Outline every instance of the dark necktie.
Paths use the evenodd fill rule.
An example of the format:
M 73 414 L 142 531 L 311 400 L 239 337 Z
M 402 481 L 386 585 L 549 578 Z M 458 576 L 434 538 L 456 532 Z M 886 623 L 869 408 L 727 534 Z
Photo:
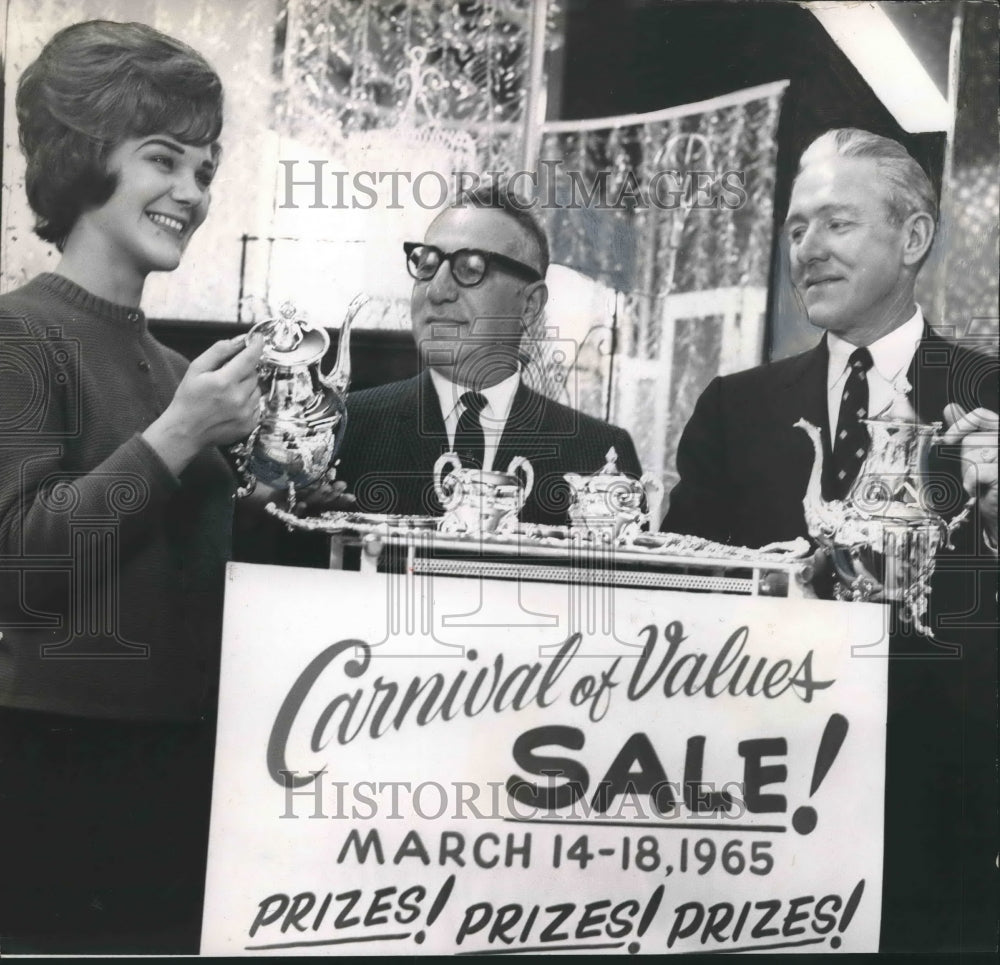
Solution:
M 841 401 L 836 432 L 833 443 L 833 464 L 829 479 L 829 498 L 840 499 L 845 497 L 854 481 L 867 452 L 870 439 L 868 429 L 861 420 L 868 418 L 869 394 L 867 374 L 874 362 L 867 347 L 859 347 L 853 351 L 848 360 L 849 369 Z
M 480 415 L 487 404 L 487 398 L 478 392 L 467 392 L 460 397 L 460 402 L 464 408 L 457 425 L 454 448 L 460 459 L 463 467 L 482 468 L 485 452 L 485 440 Z

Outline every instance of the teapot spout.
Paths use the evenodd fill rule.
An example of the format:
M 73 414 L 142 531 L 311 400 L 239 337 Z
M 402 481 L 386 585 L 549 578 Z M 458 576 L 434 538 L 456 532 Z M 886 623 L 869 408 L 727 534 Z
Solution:
M 810 439 L 814 450 L 814 458 L 803 501 L 804 514 L 809 534 L 815 538 L 833 533 L 838 522 L 834 507 L 825 502 L 822 495 L 822 477 L 824 461 L 823 445 L 820 430 L 808 420 L 801 418 L 794 423 L 794 427 L 804 430 Z
M 362 294 L 357 294 L 351 302 L 341 326 L 336 363 L 334 369 L 323 379 L 323 383 L 342 396 L 346 393 L 350 382 L 351 369 L 350 352 L 350 339 L 352 323 L 360 311 L 370 300 L 369 296 Z

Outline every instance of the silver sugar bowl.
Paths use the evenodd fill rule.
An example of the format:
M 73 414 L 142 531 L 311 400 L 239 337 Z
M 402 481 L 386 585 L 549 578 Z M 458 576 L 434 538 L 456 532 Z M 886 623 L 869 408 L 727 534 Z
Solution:
M 611 541 L 632 539 L 649 527 L 651 518 L 658 519 L 659 506 L 663 495 L 663 485 L 660 479 L 647 472 L 637 481 L 617 468 L 617 451 L 612 447 L 606 454 L 606 465 L 598 472 L 588 476 L 570 472 L 564 476 L 572 491 L 572 498 L 569 508 L 570 532 Z
M 523 457 L 515 457 L 504 472 L 462 467 L 460 458 L 455 452 L 448 452 L 438 458 L 433 469 L 435 493 L 446 511 L 439 528 L 442 533 L 476 536 L 486 533 L 511 531 L 516 529 L 519 513 L 533 488 L 534 472 L 530 462 Z M 524 474 L 523 483 L 518 473 Z

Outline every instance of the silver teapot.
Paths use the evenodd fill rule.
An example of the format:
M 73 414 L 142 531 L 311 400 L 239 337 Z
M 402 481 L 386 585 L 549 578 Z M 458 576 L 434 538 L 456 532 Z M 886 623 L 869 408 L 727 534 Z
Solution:
M 569 508 L 570 530 L 609 541 L 621 539 L 629 541 L 649 527 L 651 519 L 657 520 L 664 489 L 661 479 L 645 472 L 638 481 L 618 470 L 616 450 L 612 447 L 606 454 L 606 464 L 600 471 L 591 475 L 568 473 L 564 477 L 572 489 L 572 498 Z M 643 510 L 644 498 L 647 509 Z
M 449 451 L 438 458 L 433 468 L 434 490 L 445 511 L 439 530 L 443 533 L 476 536 L 486 533 L 509 531 L 516 527 L 519 513 L 532 490 L 534 482 L 534 471 L 529 461 L 523 457 L 515 457 L 509 464 L 506 472 L 486 471 L 475 468 L 463 468 L 458 454 Z M 523 474 L 524 482 L 517 473 Z
M 293 304 L 282 304 L 278 317 L 265 319 L 252 327 L 247 338 L 259 333 L 265 342 L 257 374 L 262 396 L 258 424 L 245 442 L 232 447 L 243 484 L 236 492 L 240 498 L 252 493 L 258 481 L 288 492 L 289 508 L 295 504 L 296 491 L 336 474 L 331 467 L 343 437 L 346 421 L 346 396 L 350 378 L 350 325 L 369 297 L 360 294 L 351 302 L 341 328 L 335 368 L 325 377 L 319 367 L 331 341 L 327 331 L 299 318 Z
M 951 535 L 968 515 L 975 500 L 971 498 L 949 523 L 933 509 L 930 498 L 936 485 L 927 478 L 928 451 L 937 440 L 942 423 L 922 424 L 911 418 L 864 418 L 870 437 L 870 448 L 856 478 L 844 500 L 824 500 L 821 491 L 823 452 L 820 430 L 803 418 L 794 424 L 808 433 L 814 448 L 814 461 L 803 504 L 808 531 L 830 554 L 836 575 L 834 595 L 837 599 L 864 601 L 875 599 L 898 601 L 918 632 L 933 637 L 925 622 L 930 582 L 935 566 L 935 554 L 942 545 L 951 550 Z

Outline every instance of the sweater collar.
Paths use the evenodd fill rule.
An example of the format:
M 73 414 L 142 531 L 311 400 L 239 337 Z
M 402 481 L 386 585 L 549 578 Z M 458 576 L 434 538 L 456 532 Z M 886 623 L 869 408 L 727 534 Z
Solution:
M 130 325 L 142 329 L 146 328 L 146 316 L 140 308 L 121 305 L 98 297 L 64 276 L 49 271 L 36 276 L 35 281 L 39 286 L 80 310 L 111 321 Z

